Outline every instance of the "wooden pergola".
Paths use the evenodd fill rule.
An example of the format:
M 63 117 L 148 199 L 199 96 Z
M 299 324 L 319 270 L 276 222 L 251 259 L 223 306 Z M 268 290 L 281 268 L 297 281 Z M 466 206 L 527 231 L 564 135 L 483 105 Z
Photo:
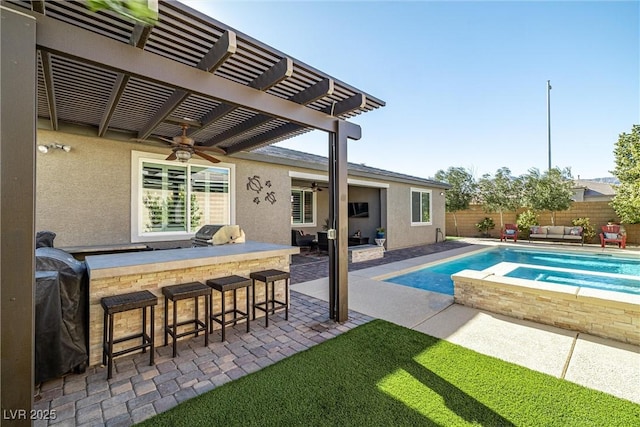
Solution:
M 188 132 L 198 145 L 217 147 L 228 155 L 271 144 L 315 129 L 328 133 L 330 223 L 336 236 L 330 245 L 330 317 L 339 322 L 346 321 L 348 312 L 347 289 L 347 140 L 361 138 L 361 128 L 347 119 L 384 106 L 384 102 L 177 2 L 160 2 L 158 22 L 152 27 L 130 22 L 111 12 L 90 12 L 82 2 L 3 1 L 1 5 L 0 132 L 0 275 L 1 382 L 0 397 L 2 410 L 31 409 L 33 401 L 35 202 L 35 165 L 36 131 L 38 126 L 67 132 L 82 127 L 85 134 L 88 128 L 107 143 L 115 139 L 173 137 L 180 133 L 180 122 L 188 118 L 193 125 Z M 11 423 L 29 425 L 31 420 L 23 419 Z

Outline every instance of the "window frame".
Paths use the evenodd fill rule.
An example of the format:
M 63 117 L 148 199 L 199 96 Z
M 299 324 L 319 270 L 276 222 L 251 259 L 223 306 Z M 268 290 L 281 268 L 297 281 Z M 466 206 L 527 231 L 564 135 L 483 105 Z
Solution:
M 412 187 L 410 190 L 409 204 L 410 208 L 409 210 L 410 216 L 410 222 L 411 226 L 428 226 L 433 225 L 433 190 L 429 189 Z M 413 193 L 420 193 L 420 206 L 422 206 L 422 194 L 426 193 L 429 194 L 429 221 L 427 222 L 419 221 L 421 222 L 413 222 Z M 420 217 L 422 217 L 422 210 L 421 213 Z
M 317 227 L 317 192 L 309 189 L 297 186 L 291 186 L 291 193 L 294 191 L 298 191 L 312 193 L 312 218 L 313 218 L 311 223 L 294 223 L 293 218 L 293 213 L 291 216 L 291 228 L 302 228 Z M 293 211 L 293 194 L 291 194 L 291 210 Z M 301 216 L 304 218 L 304 215 Z
M 142 170 L 144 162 L 152 163 L 163 165 L 177 166 L 175 161 L 165 161 L 166 155 L 148 152 L 143 152 L 132 150 L 131 155 L 131 199 L 130 203 L 131 221 L 131 242 L 147 242 L 181 240 L 186 240 L 194 237 L 197 230 L 185 231 L 172 231 L 150 232 L 144 231 L 142 194 L 143 194 Z M 198 159 L 194 156 L 189 162 L 177 165 L 186 167 L 188 174 L 191 170 L 190 166 L 205 167 L 214 167 L 228 170 L 229 178 L 228 188 L 229 200 L 228 213 L 231 225 L 235 223 L 236 200 L 235 187 L 235 165 L 221 162 L 214 165 L 207 161 Z

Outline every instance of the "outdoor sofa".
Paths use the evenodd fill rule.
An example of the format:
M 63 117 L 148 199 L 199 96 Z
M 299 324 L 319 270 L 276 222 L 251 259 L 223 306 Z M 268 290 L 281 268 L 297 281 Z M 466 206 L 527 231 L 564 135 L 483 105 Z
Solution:
M 566 242 L 580 242 L 583 246 L 584 242 L 583 228 L 580 226 L 531 226 L 530 228 L 529 241 L 537 240 L 561 241 Z

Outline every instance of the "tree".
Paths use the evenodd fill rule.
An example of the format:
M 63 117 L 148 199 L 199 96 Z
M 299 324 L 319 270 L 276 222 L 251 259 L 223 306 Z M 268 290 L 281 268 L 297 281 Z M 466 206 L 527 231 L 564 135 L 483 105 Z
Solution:
M 504 228 L 503 212 L 516 211 L 521 205 L 523 186 L 522 179 L 511 176 L 511 171 L 506 167 L 499 168 L 493 178 L 488 174 L 483 175 L 478 182 L 478 194 L 485 212 L 498 212 L 500 215 L 500 226 Z
M 158 14 L 157 3 L 155 5 L 147 0 L 87 0 L 86 2 L 89 9 L 94 12 L 104 9 L 113 11 L 125 18 L 134 22 L 140 23 L 144 25 L 155 25 L 158 19 Z
M 562 170 L 556 167 L 549 170 L 542 174 L 537 168 L 530 169 L 528 174 L 524 176 L 523 180 L 524 186 L 524 193 L 523 197 L 525 205 L 536 211 L 540 211 L 547 210 L 551 212 L 551 224 L 555 226 L 555 212 L 569 209 L 571 204 L 573 193 L 572 189 L 573 181 L 569 167 Z
M 640 223 L 640 125 L 633 125 L 632 130 L 630 134 L 624 133 L 620 134 L 614 150 L 616 168 L 611 173 L 618 178 L 620 184 L 616 186 L 616 194 L 612 200 L 611 205 L 622 222 L 631 224 Z
M 475 194 L 476 190 L 476 183 L 471 173 L 463 168 L 459 167 L 450 167 L 446 172 L 442 170 L 437 171 L 435 175 L 436 180 L 449 184 L 452 187 L 446 191 L 445 202 L 445 208 L 447 212 L 452 212 L 456 231 L 456 236 L 459 236 L 456 212 L 468 209 L 469 205 Z

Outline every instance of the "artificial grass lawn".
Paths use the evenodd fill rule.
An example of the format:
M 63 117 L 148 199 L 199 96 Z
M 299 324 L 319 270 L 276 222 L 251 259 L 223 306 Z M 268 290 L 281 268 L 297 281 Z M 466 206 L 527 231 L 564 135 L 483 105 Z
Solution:
M 380 320 L 375 320 L 298 354 L 185 402 L 168 411 L 146 421 L 143 425 L 156 426 L 168 425 L 175 426 L 219 425 L 228 426 L 276 425 L 407 426 L 445 426 L 468 425 L 501 426 L 623 426 L 640 425 L 640 405 L 481 354 L 465 348 Z

